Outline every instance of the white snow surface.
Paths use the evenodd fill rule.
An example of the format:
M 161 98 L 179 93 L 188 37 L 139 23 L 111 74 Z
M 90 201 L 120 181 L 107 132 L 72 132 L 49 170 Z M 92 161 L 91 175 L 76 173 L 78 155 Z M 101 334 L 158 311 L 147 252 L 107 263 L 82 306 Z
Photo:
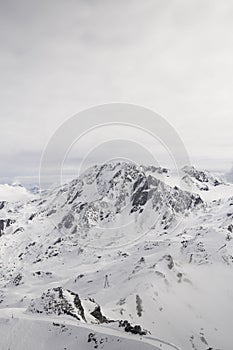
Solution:
M 31 193 L 24 187 L 20 185 L 14 185 L 4 184 L 0 184 L 0 201 L 15 202 L 20 201 L 24 201 L 31 200 L 33 197 L 32 193 Z
M 0 202 L 0 350 L 54 349 L 58 350 L 119 349 L 135 349 L 232 350 L 231 318 L 233 313 L 233 185 L 218 181 L 211 173 L 191 171 L 190 180 L 195 175 L 191 188 L 180 178 L 167 171 L 153 167 L 138 167 L 129 163 L 110 163 L 92 167 L 77 179 L 60 188 L 54 189 L 30 200 L 19 202 Z M 127 320 L 132 326 L 139 325 L 148 334 L 132 334 L 119 325 L 119 320 Z

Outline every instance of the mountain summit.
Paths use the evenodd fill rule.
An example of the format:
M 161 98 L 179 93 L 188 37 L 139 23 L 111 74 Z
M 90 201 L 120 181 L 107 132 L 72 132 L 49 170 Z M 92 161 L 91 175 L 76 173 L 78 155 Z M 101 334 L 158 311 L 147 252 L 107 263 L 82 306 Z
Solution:
M 230 324 L 226 320 L 231 307 L 231 297 L 228 291 L 232 288 L 233 240 L 232 186 L 219 181 L 211 174 L 188 167 L 183 168 L 183 175 L 198 184 L 208 185 L 208 191 L 215 196 L 215 200 L 206 200 L 202 195 L 203 187 L 194 187 L 194 191 L 182 190 L 183 177 L 179 182 L 168 169 L 151 166 L 139 166 L 126 162 L 115 162 L 94 166 L 66 185 L 36 195 L 23 202 L 0 201 L 0 314 L 1 320 L 0 335 L 2 343 L 18 350 L 21 339 L 17 344 L 4 335 L 12 326 L 17 337 L 31 325 L 27 341 L 31 345 L 40 333 L 47 347 L 73 350 L 80 346 L 84 350 L 95 348 L 112 349 L 132 348 L 155 349 L 230 349 Z M 41 350 L 38 339 L 34 349 Z M 223 189 L 228 195 L 221 199 Z

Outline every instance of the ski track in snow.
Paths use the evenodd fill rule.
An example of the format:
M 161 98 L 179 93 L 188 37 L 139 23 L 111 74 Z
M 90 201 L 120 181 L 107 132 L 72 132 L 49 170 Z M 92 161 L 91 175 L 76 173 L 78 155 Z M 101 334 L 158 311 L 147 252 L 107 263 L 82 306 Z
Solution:
M 88 324 L 80 323 L 67 318 L 61 319 L 61 317 L 44 317 L 38 316 L 34 317 L 26 313 L 25 312 L 25 308 L 7 308 L 3 309 L 0 309 L 0 318 L 7 319 L 13 318 L 18 319 L 24 319 L 36 321 L 50 322 L 57 322 L 62 323 L 66 325 L 71 325 L 80 328 L 85 328 L 90 330 L 96 332 L 106 335 L 113 336 L 136 341 L 142 343 L 148 344 L 154 346 L 155 350 L 161 349 L 161 344 L 163 344 L 163 350 L 169 350 L 173 349 L 177 350 L 181 350 L 180 348 L 173 344 L 161 339 L 156 337 L 143 336 L 136 336 L 132 334 L 127 334 L 120 331 L 107 326 L 100 325 Z M 10 347 L 10 343 L 11 343 L 10 339 L 14 337 L 15 329 L 13 329 L 13 333 L 9 334 L 9 340 L 6 346 L 6 350 Z

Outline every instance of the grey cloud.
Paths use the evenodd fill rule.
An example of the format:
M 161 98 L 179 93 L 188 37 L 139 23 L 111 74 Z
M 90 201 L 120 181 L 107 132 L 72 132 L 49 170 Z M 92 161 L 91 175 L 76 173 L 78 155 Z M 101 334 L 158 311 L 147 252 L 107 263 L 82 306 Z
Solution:
M 29 171 L 26 166 L 22 170 L 23 153 L 40 154 L 53 133 L 65 119 L 81 110 L 96 104 L 112 102 L 128 102 L 146 106 L 164 115 L 182 137 L 192 157 L 196 159 L 204 154 L 215 163 L 222 154 L 231 161 L 231 151 L 233 144 L 231 134 L 233 101 L 231 95 L 233 88 L 233 49 L 231 42 L 233 6 L 232 1 L 193 0 L 189 1 L 181 0 L 168 1 L 148 0 L 121 1 L 106 0 L 94 1 L 88 0 L 76 1 L 54 0 L 48 1 L 0 0 L 0 97 L 1 101 L 0 120 L 1 129 L 0 148 L 0 161 L 4 165 L 1 176 L 8 175 L 5 159 L 17 159 L 9 173 L 16 176 L 20 173 Z M 32 158 L 31 167 L 36 173 L 36 165 Z

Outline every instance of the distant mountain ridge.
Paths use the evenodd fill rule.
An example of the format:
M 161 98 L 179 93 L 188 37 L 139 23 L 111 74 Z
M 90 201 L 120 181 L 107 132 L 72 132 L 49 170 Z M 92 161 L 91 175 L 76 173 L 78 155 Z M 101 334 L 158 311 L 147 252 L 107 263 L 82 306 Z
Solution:
M 6 201 L 10 202 L 23 201 L 31 200 L 33 198 L 32 193 L 31 193 L 24 187 L 20 184 L 18 183 L 13 183 L 12 185 L 6 184 L 0 184 L 0 201 Z

